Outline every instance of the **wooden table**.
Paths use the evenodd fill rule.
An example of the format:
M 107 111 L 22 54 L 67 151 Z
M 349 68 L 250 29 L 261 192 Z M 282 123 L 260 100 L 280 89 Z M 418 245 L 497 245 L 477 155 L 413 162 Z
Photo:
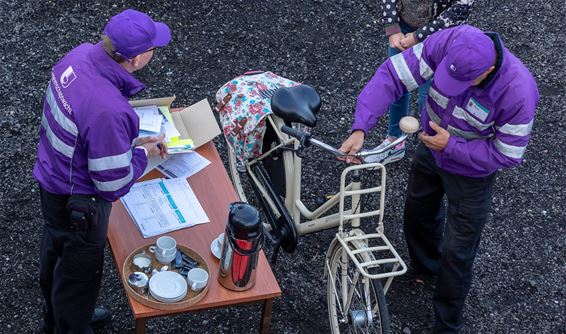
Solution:
M 166 311 L 150 308 L 139 303 L 128 296 L 129 302 L 135 318 L 135 333 L 145 333 L 145 319 L 155 317 L 166 316 L 176 313 L 184 313 L 207 309 L 223 307 L 255 302 L 263 302 L 263 307 L 260 325 L 260 333 L 268 333 L 270 322 L 273 299 L 281 295 L 281 291 L 262 250 L 259 260 L 256 283 L 252 289 L 241 292 L 230 291 L 218 283 L 217 278 L 219 267 L 219 262 L 212 254 L 210 250 L 210 244 L 224 229 L 228 211 L 228 204 L 237 200 L 237 196 L 227 174 L 217 151 L 213 143 L 209 142 L 196 150 L 212 163 L 198 173 L 190 177 L 188 181 L 211 222 L 169 233 L 179 243 L 195 250 L 205 259 L 211 271 L 210 286 L 206 296 L 198 303 L 185 309 L 174 311 Z M 113 205 L 109 226 L 108 239 L 117 268 L 121 278 L 123 262 L 128 255 L 134 250 L 142 245 L 154 242 L 159 236 L 144 239 L 120 201 L 116 201 Z M 158 171 L 154 170 L 145 176 L 142 180 L 163 177 Z M 245 332 L 249 328 L 241 328 Z

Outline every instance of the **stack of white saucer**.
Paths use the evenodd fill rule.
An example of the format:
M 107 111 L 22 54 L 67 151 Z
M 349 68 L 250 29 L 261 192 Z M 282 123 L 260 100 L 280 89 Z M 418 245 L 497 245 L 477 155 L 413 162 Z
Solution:
M 166 303 L 174 303 L 183 299 L 187 293 L 187 282 L 184 277 L 177 273 L 172 271 L 163 271 L 153 274 L 149 281 L 149 291 L 152 297 L 161 302 Z
M 224 241 L 224 233 L 221 233 L 218 237 L 213 240 L 210 246 L 211 251 L 216 258 L 220 259 L 222 251 L 222 249 Z

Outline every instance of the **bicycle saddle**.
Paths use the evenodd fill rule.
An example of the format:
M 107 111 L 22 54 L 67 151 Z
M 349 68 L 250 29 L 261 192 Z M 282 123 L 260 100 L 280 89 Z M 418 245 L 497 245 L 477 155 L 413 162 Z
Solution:
M 316 123 L 316 113 L 320 110 L 321 102 L 320 97 L 316 90 L 310 86 L 306 85 L 299 85 L 297 86 L 280 88 L 272 95 L 271 106 L 273 112 L 287 122 L 292 122 L 301 123 L 309 127 L 314 127 Z

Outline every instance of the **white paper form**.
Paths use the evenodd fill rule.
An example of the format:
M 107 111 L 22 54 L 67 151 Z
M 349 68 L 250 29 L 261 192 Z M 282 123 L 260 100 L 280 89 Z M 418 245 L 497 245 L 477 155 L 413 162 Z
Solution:
M 135 108 L 137 114 L 139 109 L 144 112 L 145 108 L 153 110 L 155 108 L 160 114 L 160 121 L 161 123 L 159 132 L 144 130 L 140 127 L 140 131 L 138 137 L 157 136 L 161 133 L 165 133 L 165 142 L 172 138 L 180 136 L 180 134 L 174 125 L 172 117 L 170 112 L 167 107 L 162 107 L 151 106 L 147 107 L 143 107 Z M 152 156 L 148 157 L 148 163 L 142 175 L 143 176 L 171 157 L 171 155 L 167 155 L 164 159 L 159 156 Z M 140 118 L 141 121 L 141 115 Z
M 131 188 L 129 193 L 121 198 L 122 202 L 143 236 L 145 238 L 192 226 L 209 222 L 208 218 L 186 179 L 158 179 L 137 183 Z
M 176 128 L 173 121 L 172 117 L 170 113 L 169 108 L 165 107 L 158 107 L 159 111 L 162 113 L 163 117 L 163 121 L 161 131 L 163 133 L 165 133 L 165 140 L 168 141 L 172 139 L 173 138 L 181 136 L 179 132 Z
M 160 131 L 163 118 L 157 106 L 146 106 L 134 108 L 134 110 L 138 116 L 140 120 L 140 130 L 157 133 L 161 132 Z
M 210 161 L 209 161 L 197 152 L 189 152 L 191 153 L 176 154 L 167 160 L 158 165 L 157 168 L 160 171 L 165 175 L 170 178 L 187 178 L 195 174 L 210 164 Z

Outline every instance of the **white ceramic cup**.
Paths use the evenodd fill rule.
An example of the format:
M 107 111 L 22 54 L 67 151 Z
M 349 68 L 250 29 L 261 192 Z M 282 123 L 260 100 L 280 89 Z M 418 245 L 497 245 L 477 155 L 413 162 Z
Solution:
M 177 250 L 177 244 L 174 238 L 167 236 L 163 236 L 158 238 L 155 245 L 149 248 L 150 252 L 154 253 L 158 262 L 163 263 L 161 264 L 166 264 L 174 260 Z
M 187 281 L 189 286 L 193 291 L 198 292 L 202 290 L 206 287 L 209 277 L 208 273 L 203 269 L 199 268 L 194 268 L 189 271 L 187 275 Z
M 169 255 L 163 255 L 156 253 L 155 255 L 157 260 L 159 263 L 168 265 L 169 264 L 175 259 L 175 254 Z

